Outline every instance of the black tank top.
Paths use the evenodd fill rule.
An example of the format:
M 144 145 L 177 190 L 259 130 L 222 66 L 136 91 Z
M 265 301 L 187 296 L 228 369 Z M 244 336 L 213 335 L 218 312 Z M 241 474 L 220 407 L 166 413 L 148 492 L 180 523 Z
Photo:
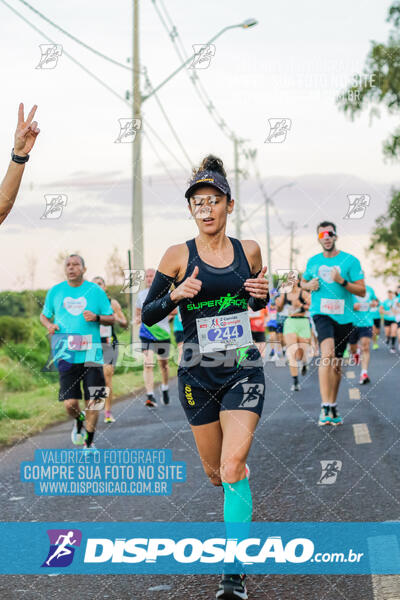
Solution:
M 200 258 L 194 239 L 186 242 L 189 252 L 188 265 L 184 277 L 176 286 L 193 273 L 194 268 L 198 265 L 199 271 L 197 277 L 202 283 L 202 287 L 199 293 L 192 299 L 184 299 L 179 303 L 184 333 L 184 340 L 183 357 L 185 363 L 193 354 L 193 345 L 198 345 L 198 339 L 196 323 L 196 318 L 223 316 L 241 312 L 246 312 L 248 308 L 249 293 L 244 289 L 244 283 L 252 274 L 240 240 L 228 237 L 233 245 L 234 255 L 233 261 L 229 266 L 220 268 L 209 265 Z M 244 358 L 248 361 L 254 361 L 260 364 L 260 355 L 256 346 L 252 345 L 245 349 L 233 349 L 217 353 L 224 356 L 230 355 L 230 360 L 225 361 L 234 363 L 232 369 L 237 369 L 238 364 Z M 211 361 L 215 354 L 203 354 L 202 358 L 206 362 L 208 357 Z M 219 375 L 221 375 L 221 369 L 226 375 L 230 367 L 218 367 Z M 185 344 L 191 345 L 187 349 L 190 354 L 186 354 Z M 217 372 L 216 367 L 207 371 Z

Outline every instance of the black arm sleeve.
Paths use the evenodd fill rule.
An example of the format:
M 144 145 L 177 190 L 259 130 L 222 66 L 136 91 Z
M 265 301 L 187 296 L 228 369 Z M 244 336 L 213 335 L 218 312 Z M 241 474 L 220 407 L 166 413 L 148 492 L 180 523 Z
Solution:
M 269 292 L 267 296 L 265 299 L 250 297 L 248 304 L 252 310 L 257 311 L 262 309 L 265 308 L 268 303 L 270 299 Z
M 171 299 L 169 293 L 171 286 L 174 281 L 174 278 L 166 275 L 157 270 L 152 284 L 142 308 L 142 322 L 146 325 L 150 326 L 153 325 L 161 320 L 171 313 L 177 305 Z

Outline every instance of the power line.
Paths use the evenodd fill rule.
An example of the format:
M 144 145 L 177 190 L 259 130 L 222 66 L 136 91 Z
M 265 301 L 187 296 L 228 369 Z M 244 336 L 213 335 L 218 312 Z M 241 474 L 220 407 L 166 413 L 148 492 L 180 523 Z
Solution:
M 226 136 L 233 140 L 236 138 L 235 133 L 231 130 L 215 107 L 211 99 L 195 71 L 193 73 L 188 75 L 192 83 L 197 89 L 199 93 L 198 97 L 217 125 L 223 132 Z M 188 55 L 180 38 L 178 31 L 171 18 L 164 4 L 161 0 L 159 2 L 165 14 L 165 18 L 162 14 L 157 4 L 157 0 L 152 0 L 155 9 L 159 17 L 161 22 L 172 42 L 180 60 L 183 62 L 187 61 Z M 169 29 L 166 20 L 168 18 L 171 29 Z M 181 48 L 179 49 L 177 44 L 180 44 Z
M 95 49 L 64 29 L 38 10 L 25 0 L 18 0 L 41 18 L 58 30 L 71 39 L 96 55 L 106 60 L 131 72 L 135 70 L 134 69 L 109 57 L 101 52 Z M 190 167 L 192 167 L 193 163 L 179 138 L 168 117 L 165 110 L 157 96 L 156 95 L 156 100 L 165 119 L 172 132 L 175 139 L 189 163 Z M 139 70 L 139 73 L 144 74 L 148 85 L 152 90 L 152 86 L 145 68 L 143 70 Z
M 48 23 L 68 37 L 88 50 L 113 64 L 121 67 L 129 71 L 133 71 L 132 67 L 130 67 L 106 55 L 90 46 L 81 40 L 58 25 L 30 4 L 25 0 L 18 0 L 33 12 Z
M 63 53 L 75 64 L 82 69 L 85 73 L 91 77 L 130 108 L 132 108 L 132 106 L 124 97 L 119 94 L 105 82 L 82 64 L 82 63 L 73 57 L 73 56 L 63 49 Z M 6 0 L 0 0 L 1 2 L 28 25 L 48 41 L 56 46 L 56 42 L 46 34 L 39 28 L 32 23 L 18 11 L 7 3 Z M 164 146 L 167 151 L 183 170 L 187 169 L 172 152 L 164 142 L 152 128 L 147 121 L 145 121 L 146 125 L 158 139 L 160 143 Z

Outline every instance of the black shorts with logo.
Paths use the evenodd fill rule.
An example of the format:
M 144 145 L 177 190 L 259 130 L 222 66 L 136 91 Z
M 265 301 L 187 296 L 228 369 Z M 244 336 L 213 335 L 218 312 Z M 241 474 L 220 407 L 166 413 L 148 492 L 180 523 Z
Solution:
M 221 386 L 211 386 L 204 367 L 199 366 L 189 369 L 178 369 L 178 386 L 179 398 L 190 425 L 202 425 L 218 421 L 220 410 L 245 410 L 253 412 L 261 416 L 264 401 L 265 387 L 265 378 L 263 368 L 257 367 L 248 370 L 242 369 L 237 372 L 237 376 L 233 377 Z
M 84 399 L 88 401 L 95 394 L 97 390 L 105 389 L 105 381 L 103 369 L 103 365 L 88 366 L 83 363 L 70 363 L 62 359 L 58 363 L 59 379 L 60 383 L 59 398 L 61 402 L 68 399 L 82 399 L 81 381 L 83 384 Z
M 327 315 L 322 315 L 318 314 L 313 316 L 313 320 L 316 328 L 318 340 L 319 343 L 328 338 L 334 338 L 335 356 L 339 358 L 343 357 L 344 352 L 349 341 L 349 338 L 353 329 L 353 324 L 351 323 L 341 324 L 336 321 Z

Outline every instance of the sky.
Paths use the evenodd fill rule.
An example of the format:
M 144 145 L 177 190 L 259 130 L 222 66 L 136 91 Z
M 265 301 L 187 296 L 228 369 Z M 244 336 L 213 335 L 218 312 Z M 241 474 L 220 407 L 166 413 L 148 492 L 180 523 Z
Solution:
M 363 260 L 367 276 L 382 292 L 387 285 L 372 276 L 372 259 L 364 254 L 375 217 L 384 211 L 391 186 L 400 182 L 398 165 L 383 161 L 382 143 L 397 122 L 383 113 L 371 123 L 367 112 L 352 122 L 335 105 L 335 99 L 355 73 L 361 73 L 372 40 L 386 41 L 390 27 L 385 20 L 390 3 L 385 0 L 321 2 L 317 0 L 285 0 L 278 3 L 271 0 L 205 0 L 201 3 L 191 0 L 140 1 L 140 61 L 154 86 L 166 79 L 181 63 L 156 11 L 164 5 L 186 51 L 191 54 L 193 45 L 207 42 L 224 27 L 255 17 L 259 24 L 249 29 L 236 28 L 226 31 L 215 41 L 215 52 L 207 68 L 195 70 L 219 114 L 238 138 L 245 139 L 244 147 L 256 149 L 259 170 L 268 192 L 289 181 L 296 184 L 277 195 L 271 212 L 272 268 L 287 268 L 289 247 L 287 223 L 295 221 L 298 268 L 303 268 L 308 257 L 318 251 L 314 231 L 318 218 L 339 219 L 342 249 L 352 249 Z M 127 267 L 127 249 L 131 246 L 132 143 L 116 143 L 120 132 L 119 119 L 128 119 L 132 112 L 124 96 L 132 87 L 131 72 L 92 54 L 33 13 L 19 0 L 0 0 L 1 39 L 0 60 L 3 85 L 0 127 L 0 171 L 7 168 L 19 102 L 38 105 L 37 117 L 41 132 L 28 164 L 14 211 L 2 226 L 0 248 L 2 255 L 13 257 L 2 265 L 0 289 L 20 289 L 30 285 L 32 266 L 35 262 L 34 287 L 48 287 L 58 281 L 54 260 L 59 252 L 80 250 L 88 262 L 88 277 L 104 273 L 107 258 L 116 247 Z M 210 152 L 222 157 L 233 185 L 233 143 L 213 121 L 189 79 L 193 70 L 184 69 L 160 89 L 159 99 L 186 152 L 178 145 L 154 97 L 143 102 L 143 185 L 145 266 L 156 265 L 167 247 L 196 235 L 195 223 L 188 218 L 183 192 L 192 167 Z M 102 0 L 58 2 L 32 0 L 34 8 L 82 41 L 124 65 L 131 66 L 133 20 L 131 0 L 111 4 Z M 248 160 L 240 156 L 240 167 L 250 175 L 240 183 L 241 218 L 246 219 L 263 201 Z M 49 42 L 9 8 L 10 6 L 64 49 L 54 69 L 37 68 L 41 55 L 39 45 Z M 243 237 L 255 237 L 266 253 L 264 207 L 243 223 Z M 362 220 L 345 220 L 349 194 L 369 194 L 370 204 Z M 43 219 L 46 194 L 62 194 L 67 203 L 59 219 Z M 269 119 L 286 119 L 290 128 L 283 143 L 268 143 Z M 66 52 L 113 90 L 113 94 L 68 58 Z M 233 222 L 227 232 L 234 234 Z

